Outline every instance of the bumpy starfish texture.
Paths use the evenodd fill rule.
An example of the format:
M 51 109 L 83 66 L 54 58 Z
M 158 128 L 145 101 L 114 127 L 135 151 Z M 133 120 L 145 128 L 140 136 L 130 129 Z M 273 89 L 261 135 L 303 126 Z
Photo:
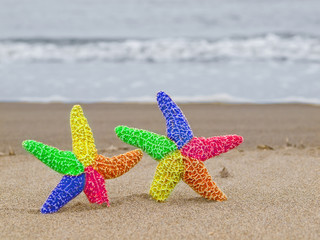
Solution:
M 167 132 L 167 137 L 163 136 L 144 130 L 132 128 L 125 126 L 119 126 L 115 128 L 115 132 L 120 139 L 127 143 L 140 148 L 147 153 L 153 158 L 159 162 L 150 190 L 150 194 L 156 201 L 165 201 L 181 179 L 195 191 L 205 198 L 217 201 L 223 201 L 227 199 L 226 195 L 219 189 L 208 172 L 203 162 L 201 162 L 218 155 L 236 147 L 243 142 L 243 137 L 236 135 L 220 136 L 208 138 L 200 138 L 194 137 L 188 122 L 180 109 L 165 92 L 159 92 L 157 96 L 158 105 L 166 120 Z
M 142 151 L 138 149 L 130 152 L 109 158 L 98 154 L 95 146 L 92 132 L 80 106 L 76 105 L 71 109 L 70 120 L 73 144 L 73 152 L 67 151 L 62 151 L 42 143 L 31 140 L 27 140 L 22 143 L 25 150 L 32 154 L 41 161 L 54 170 L 65 175 L 57 186 L 52 192 L 44 204 L 41 209 L 41 213 L 53 213 L 57 211 L 78 195 L 83 191 L 91 203 L 101 204 L 105 203 L 109 206 L 107 191 L 105 187 L 105 179 L 110 179 L 118 177 L 127 172 L 137 164 L 142 159 Z

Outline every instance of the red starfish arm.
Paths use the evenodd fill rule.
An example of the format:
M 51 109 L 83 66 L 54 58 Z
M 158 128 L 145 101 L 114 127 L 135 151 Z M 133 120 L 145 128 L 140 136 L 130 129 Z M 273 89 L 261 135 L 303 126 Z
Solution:
M 194 159 L 187 157 L 183 157 L 184 165 L 185 169 L 184 170 L 183 181 L 187 184 L 195 191 L 205 198 L 216 201 L 222 201 L 227 200 L 227 198 L 224 193 L 220 190 L 213 180 L 208 171 L 204 165 L 204 163 Z
M 105 187 L 105 182 L 103 178 L 97 171 L 92 168 L 92 166 L 90 166 L 85 168 L 86 179 L 84 192 L 88 198 L 89 202 L 94 203 L 101 204 L 106 202 L 109 207 L 109 202 L 106 188 Z
M 104 178 L 105 179 L 110 179 L 118 177 L 129 171 L 132 168 L 142 159 L 142 151 L 139 149 L 138 149 L 110 158 L 104 157 L 106 156 L 99 155 L 93 164 L 93 168 L 99 172 Z
M 208 138 L 204 138 L 202 137 L 200 138 L 194 137 L 189 143 L 184 146 L 181 150 L 182 155 L 193 158 L 199 160 L 204 161 L 208 159 L 218 155 L 222 153 L 224 153 L 236 147 L 242 143 L 243 141 L 243 137 L 236 135 L 228 135 L 226 136 L 220 136 Z

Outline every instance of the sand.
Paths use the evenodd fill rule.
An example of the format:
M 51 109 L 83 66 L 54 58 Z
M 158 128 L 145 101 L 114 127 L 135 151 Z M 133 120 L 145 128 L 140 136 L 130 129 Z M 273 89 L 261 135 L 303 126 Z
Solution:
M 180 105 L 188 119 L 195 135 L 208 137 L 216 135 L 239 134 L 245 138 L 245 142 L 236 149 L 204 162 L 217 184 L 229 198 L 226 202 L 213 202 L 202 198 L 181 181 L 165 203 L 159 203 L 151 199 L 148 192 L 157 163 L 145 154 L 141 162 L 129 172 L 119 178 L 105 181 L 112 207 L 90 204 L 83 193 L 69 203 L 55 214 L 42 215 L 39 210 L 49 194 L 61 179 L 61 175 L 53 171 L 21 148 L 21 142 L 26 139 L 33 139 L 66 150 L 72 150 L 72 145 L 69 124 L 69 113 L 73 104 L 46 104 L 0 103 L 0 183 L 0 239 L 191 239 L 320 239 L 320 106 L 287 104 L 275 105 L 182 104 Z M 112 156 L 134 149 L 118 140 L 113 131 L 114 127 L 121 124 L 150 130 L 165 135 L 165 121 L 155 104 L 105 104 L 82 104 L 94 134 L 98 151 L 107 156 Z M 270 146 L 273 150 L 257 149 L 258 144 Z M 225 167 L 231 175 L 225 176 L 219 172 Z M 10 149 L 16 155 L 8 155 Z

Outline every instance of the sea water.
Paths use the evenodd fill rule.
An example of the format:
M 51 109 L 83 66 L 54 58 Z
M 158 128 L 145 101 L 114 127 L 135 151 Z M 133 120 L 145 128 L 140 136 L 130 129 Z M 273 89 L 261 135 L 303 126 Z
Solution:
M 164 90 L 179 101 L 210 102 L 249 102 L 258 103 L 281 102 L 297 102 L 320 103 L 320 1 L 316 0 L 263 0 L 259 1 L 247 0 L 240 1 L 222 0 L 205 1 L 185 0 L 124 0 L 120 1 L 84 0 L 63 1 L 53 0 L 0 0 L 0 101 L 24 101 L 47 102 L 53 101 L 72 102 L 94 102 L 103 101 L 124 102 L 128 101 L 147 102 L 154 102 L 156 91 Z

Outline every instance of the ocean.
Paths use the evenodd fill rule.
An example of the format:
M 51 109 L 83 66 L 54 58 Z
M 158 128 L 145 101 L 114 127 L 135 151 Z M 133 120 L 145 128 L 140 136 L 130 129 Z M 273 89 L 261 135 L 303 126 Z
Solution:
M 55 102 L 155 102 L 155 94 L 161 90 L 165 91 L 178 101 L 185 102 L 278 103 L 296 102 L 320 104 L 320 0 L 263 0 L 259 1 L 249 0 L 236 1 L 226 0 L 201 1 L 193 0 L 74 0 L 67 1 L 57 0 L 0 0 L 0 101 Z

